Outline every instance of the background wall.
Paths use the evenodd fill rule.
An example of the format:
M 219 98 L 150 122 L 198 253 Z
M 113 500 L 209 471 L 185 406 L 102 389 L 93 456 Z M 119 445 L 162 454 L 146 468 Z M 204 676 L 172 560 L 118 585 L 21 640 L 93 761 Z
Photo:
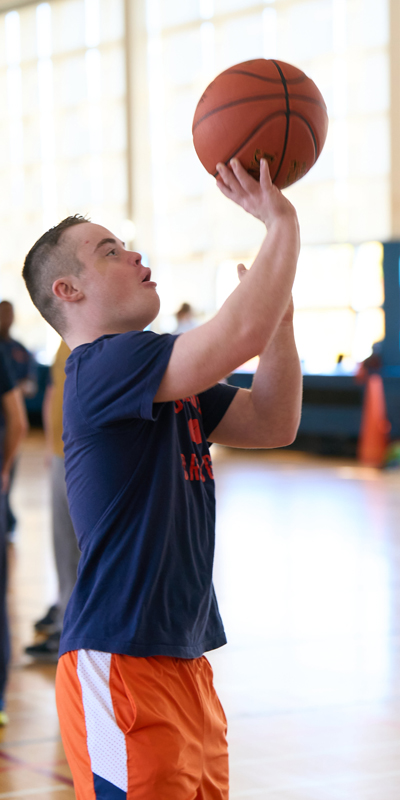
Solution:
M 331 125 L 324 151 L 312 172 L 286 192 L 299 211 L 303 248 L 295 294 L 297 335 L 306 370 L 331 370 L 339 352 L 347 358 L 349 368 L 370 352 L 371 344 L 384 335 L 381 250 L 375 243 L 396 236 L 397 186 L 390 176 L 396 161 L 397 73 L 396 26 L 395 0 L 281 0 L 258 2 L 249 0 L 53 0 L 47 3 L 4 3 L 0 19 L 0 169 L 3 191 L 0 213 L 3 247 L 0 253 L 0 294 L 17 304 L 18 331 L 26 343 L 49 358 L 57 342 L 28 301 L 19 276 L 24 254 L 43 230 L 71 212 L 89 213 L 145 254 L 156 275 L 162 301 L 158 330 L 172 330 L 175 311 L 182 301 L 192 302 L 201 320 L 212 314 L 235 284 L 238 260 L 249 266 L 263 235 L 262 226 L 224 199 L 198 161 L 192 145 L 191 124 L 195 106 L 204 89 L 217 73 L 236 62 L 259 57 L 273 57 L 294 63 L 314 79 L 326 99 Z

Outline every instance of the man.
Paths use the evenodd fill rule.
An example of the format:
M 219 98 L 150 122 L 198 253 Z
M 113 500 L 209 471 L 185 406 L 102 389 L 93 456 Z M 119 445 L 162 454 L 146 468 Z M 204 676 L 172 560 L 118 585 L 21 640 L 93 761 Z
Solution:
M 37 364 L 34 357 L 22 343 L 11 337 L 10 332 L 12 326 L 14 322 L 14 309 L 12 303 L 6 300 L 0 301 L 0 344 L 9 362 L 11 374 L 16 384 L 21 391 L 24 397 L 31 397 L 35 395 L 37 391 Z
M 9 627 L 7 609 L 7 526 L 6 503 L 10 473 L 19 444 L 27 429 L 25 412 L 19 391 L 15 387 L 13 378 L 9 371 L 7 361 L 0 350 L 0 726 L 6 725 L 8 721 L 8 716 L 5 710 L 5 694 L 8 672 L 8 666 L 10 654 Z
M 33 356 L 22 343 L 12 338 L 9 332 L 14 322 L 14 309 L 11 302 L 4 300 L 0 302 L 0 350 L 4 353 L 8 369 L 15 384 L 21 393 L 22 398 L 32 397 L 36 394 L 38 386 L 37 381 L 37 364 Z M 10 504 L 10 494 L 15 477 L 17 461 L 14 461 L 9 478 L 9 485 L 6 497 L 7 531 L 7 539 L 14 542 L 17 520 Z M 27 416 L 23 425 L 27 428 L 28 423 Z M 20 408 L 25 410 L 24 403 Z
M 228 767 L 225 718 L 212 683 L 211 668 L 202 654 L 227 642 L 212 585 L 214 542 L 214 483 L 208 441 L 242 447 L 270 447 L 287 444 L 295 438 L 300 415 L 301 373 L 293 335 L 291 292 L 299 250 L 299 233 L 295 210 L 271 182 L 267 162 L 262 162 L 260 184 L 253 180 L 236 160 L 231 170 L 220 163 L 218 185 L 223 193 L 265 223 L 269 232 L 250 271 L 240 266 L 241 283 L 211 321 L 178 337 L 144 330 L 159 312 L 159 300 L 150 270 L 109 231 L 78 217 L 69 218 L 40 238 L 27 256 L 23 273 L 33 300 L 46 319 L 60 332 L 73 352 L 67 362 L 64 401 L 64 437 L 66 472 L 70 509 L 81 552 L 78 580 L 66 611 L 57 676 L 57 698 L 62 737 L 73 775 L 77 800 L 111 797 L 145 800 L 225 800 L 228 796 Z M 216 383 L 234 369 L 259 353 L 260 363 L 250 392 Z

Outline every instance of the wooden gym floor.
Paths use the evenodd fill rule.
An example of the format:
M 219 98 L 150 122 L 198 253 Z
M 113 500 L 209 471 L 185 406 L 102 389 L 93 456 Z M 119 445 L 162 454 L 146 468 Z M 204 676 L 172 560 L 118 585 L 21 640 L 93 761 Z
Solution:
M 398 800 L 400 796 L 400 472 L 387 473 L 360 467 L 354 463 L 314 458 L 292 452 L 244 452 L 214 448 L 218 511 L 215 582 L 229 641 L 228 646 L 211 654 L 216 683 L 229 720 L 231 763 L 231 800 L 258 798 L 269 800 Z M 52 560 L 48 505 L 49 491 L 42 439 L 36 432 L 24 444 L 14 494 L 14 505 L 20 521 L 17 543 L 10 548 L 11 570 L 10 608 L 13 636 L 13 660 L 8 693 L 9 726 L 0 732 L 0 798 L 72 800 L 75 796 L 60 740 L 54 700 L 54 666 L 32 664 L 22 651 L 32 640 L 32 624 L 55 598 L 55 578 Z

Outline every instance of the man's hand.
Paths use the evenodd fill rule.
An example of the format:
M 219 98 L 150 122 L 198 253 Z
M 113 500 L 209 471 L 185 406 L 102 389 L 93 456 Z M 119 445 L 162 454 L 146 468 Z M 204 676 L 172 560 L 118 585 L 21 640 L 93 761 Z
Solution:
M 268 228 L 276 218 L 288 215 L 296 217 L 295 208 L 272 182 L 267 159 L 261 159 L 260 166 L 260 182 L 256 181 L 244 168 L 238 159 L 232 159 L 230 163 L 231 169 L 222 163 L 217 164 L 218 173 L 217 184 L 222 193 L 249 213 L 263 222 Z
M 178 337 L 174 345 L 171 357 L 155 398 L 155 402 L 165 402 L 201 392 L 208 388 L 254 356 L 264 354 L 279 330 L 289 334 L 291 354 L 293 334 L 290 324 L 281 324 L 293 316 L 289 305 L 300 245 L 299 229 L 296 213 L 292 205 L 271 182 L 267 162 L 261 163 L 261 180 L 258 184 L 236 160 L 232 171 L 220 164 L 218 186 L 225 195 L 268 225 L 268 233 L 263 242 L 250 270 L 239 265 L 240 284 L 227 299 L 214 318 L 203 325 Z M 279 355 L 286 348 L 279 337 Z M 298 358 L 295 364 L 296 382 L 298 373 Z M 298 411 L 296 398 L 295 415 L 297 421 Z

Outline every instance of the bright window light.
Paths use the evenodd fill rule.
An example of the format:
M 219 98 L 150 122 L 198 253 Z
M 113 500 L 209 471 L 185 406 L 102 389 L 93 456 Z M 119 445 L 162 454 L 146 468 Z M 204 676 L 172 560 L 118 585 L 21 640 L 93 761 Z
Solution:
M 133 242 L 136 236 L 136 226 L 134 222 L 129 219 L 125 219 L 121 224 L 121 235 L 122 239 L 127 245 Z
M 100 42 L 100 11 L 99 0 L 85 0 L 85 42 L 87 47 L 96 47 Z
M 10 138 L 10 161 L 14 166 L 23 164 L 23 125 L 21 119 L 14 119 L 10 124 L 9 130 Z
M 160 31 L 161 27 L 161 17 L 160 0 L 147 0 L 146 5 L 146 23 L 149 34 L 156 34 Z
M 43 219 L 44 228 L 47 229 L 54 225 L 59 221 L 57 215 L 57 201 L 55 163 L 50 161 L 48 162 L 43 162 L 41 167 L 42 189 Z
M 383 340 L 385 336 L 385 322 L 383 309 L 373 308 L 360 312 L 357 316 L 355 332 L 352 353 L 355 361 L 359 363 L 371 354 L 373 344 Z
M 53 104 L 53 66 L 51 58 L 39 60 L 37 65 L 38 75 L 38 83 L 39 105 L 42 112 L 44 112 L 52 108 Z
M 104 197 L 104 175 L 102 159 L 100 155 L 93 154 L 90 159 L 90 178 L 91 200 L 93 205 L 101 203 Z
M 237 272 L 237 262 L 233 260 L 225 260 L 218 266 L 216 281 L 216 306 L 218 310 L 221 307 L 227 298 L 231 293 L 239 284 L 239 280 Z
M 102 114 L 100 105 L 91 107 L 89 117 L 90 146 L 90 149 L 93 154 L 98 154 L 102 152 L 103 148 Z
M 94 103 L 99 102 L 101 98 L 101 55 L 99 49 L 89 49 L 85 55 L 86 71 L 88 98 L 90 103 Z
M 37 54 L 39 58 L 48 58 L 52 52 L 52 40 L 51 17 L 51 8 L 49 3 L 41 3 L 36 10 L 36 19 L 37 27 L 36 31 L 37 39 Z
M 200 0 L 200 17 L 203 19 L 211 19 L 214 14 L 214 0 Z
M 17 11 L 13 11 L 5 15 L 6 50 L 6 60 L 8 65 L 12 66 L 20 63 L 21 58 L 20 43 L 20 16 Z
M 353 267 L 352 284 L 352 306 L 358 311 L 372 308 L 383 305 L 384 298 L 383 255 L 383 245 L 379 242 L 367 242 L 357 248 Z
M 277 13 L 275 9 L 269 8 L 264 10 L 262 15 L 263 33 L 263 43 L 264 57 L 268 59 L 277 57 Z
M 200 28 L 202 59 L 202 67 L 205 74 L 211 77 L 215 76 L 215 29 L 213 23 L 203 23 Z
M 7 69 L 7 102 L 9 114 L 12 116 L 22 116 L 22 83 L 21 68 L 18 66 L 12 66 Z

